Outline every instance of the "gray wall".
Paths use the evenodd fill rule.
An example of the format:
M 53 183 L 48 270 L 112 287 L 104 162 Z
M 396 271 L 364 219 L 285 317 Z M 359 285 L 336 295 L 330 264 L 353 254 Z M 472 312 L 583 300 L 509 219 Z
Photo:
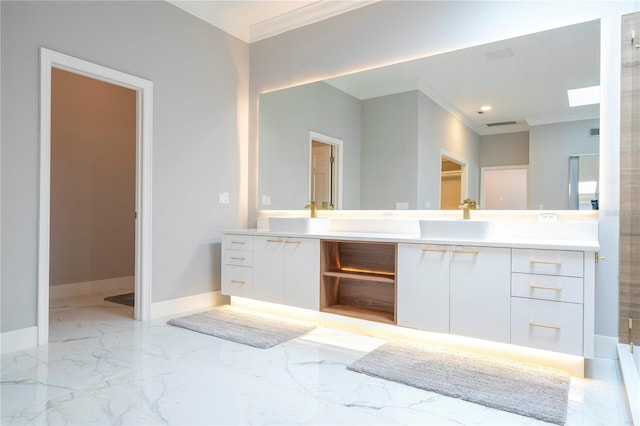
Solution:
M 491 167 L 517 165 L 525 165 L 529 164 L 529 131 L 490 135 L 484 135 L 480 137 L 479 167 Z
M 154 82 L 152 301 L 157 302 L 219 289 L 220 230 L 244 225 L 244 215 L 246 176 L 242 175 L 241 152 L 246 152 L 246 137 L 249 55 L 248 45 L 165 2 L 26 2 L 1 1 L 2 154 L 1 268 L 2 332 L 36 325 L 36 297 L 38 166 L 39 50 L 42 46 L 150 80 Z M 217 205 L 217 192 L 230 192 L 231 203 L 227 205 Z
M 359 209 L 360 194 L 361 101 L 323 82 L 319 82 L 260 95 L 260 129 L 259 198 L 260 208 L 271 209 L 301 209 L 309 201 L 310 183 L 310 152 L 309 131 L 314 131 L 343 141 L 343 173 L 342 180 L 343 202 L 342 209 Z M 262 195 L 271 197 L 271 206 L 262 206 Z
M 55 285 L 100 280 L 135 275 L 135 237 L 136 101 L 136 91 L 57 69 L 53 69 L 51 80 L 51 140 L 50 237 L 50 284 Z
M 535 210 L 542 204 L 544 209 L 560 210 L 569 208 L 569 196 L 568 192 L 569 174 L 569 157 L 573 155 L 594 154 L 599 152 L 599 136 L 590 136 L 590 128 L 599 128 L 599 120 L 583 120 L 579 121 L 532 126 L 530 132 L 529 157 L 530 161 L 529 172 L 528 205 Z
M 418 101 L 418 91 L 407 92 L 363 100 L 362 115 L 363 135 L 362 150 L 361 208 L 391 210 L 396 209 L 396 202 L 408 202 L 410 209 L 415 209 L 417 201 L 417 186 L 418 118 L 419 114 Z
M 617 337 L 618 298 L 617 293 L 618 259 L 619 137 L 619 67 L 612 65 L 620 63 L 620 15 L 635 11 L 635 1 L 602 1 L 588 2 L 558 1 L 550 2 L 528 1 L 509 2 L 495 1 L 437 1 L 411 2 L 396 1 L 378 3 L 267 39 L 251 44 L 251 73 L 249 147 L 248 167 L 249 173 L 248 224 L 255 227 L 258 212 L 256 177 L 253 171 L 257 164 L 258 125 L 257 102 L 259 93 L 419 57 L 481 44 L 594 19 L 602 19 L 603 58 L 601 71 L 603 92 L 601 122 L 601 133 L 608 142 L 601 150 L 603 187 L 601 195 L 600 226 L 601 250 L 608 260 L 599 265 L 597 273 L 599 282 L 606 282 L 606 286 L 598 286 L 596 296 L 596 334 Z

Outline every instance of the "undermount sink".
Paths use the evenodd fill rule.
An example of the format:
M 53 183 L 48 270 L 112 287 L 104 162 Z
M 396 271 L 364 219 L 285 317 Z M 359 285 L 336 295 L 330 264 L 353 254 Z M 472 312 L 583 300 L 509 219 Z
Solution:
M 326 218 L 296 217 L 269 217 L 269 228 L 270 232 L 312 234 L 325 234 L 329 232 L 330 228 L 330 220 Z
M 422 239 L 437 240 L 452 240 L 456 241 L 467 240 L 473 241 L 478 240 L 484 240 L 488 238 L 489 232 L 490 222 L 486 220 L 420 220 L 420 235 Z

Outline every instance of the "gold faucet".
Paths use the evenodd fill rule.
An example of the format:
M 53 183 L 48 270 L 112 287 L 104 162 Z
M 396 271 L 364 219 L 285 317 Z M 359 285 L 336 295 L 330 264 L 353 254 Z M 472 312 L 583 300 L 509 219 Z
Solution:
M 317 216 L 317 208 L 316 201 L 311 201 L 303 208 L 308 209 L 310 209 L 310 217 L 312 218 L 316 218 Z
M 476 210 L 478 206 L 477 205 L 477 201 L 472 199 L 465 199 L 462 204 L 458 205 L 460 206 L 458 207 L 463 209 L 463 220 L 469 220 L 470 218 L 470 210 Z
M 322 203 L 320 209 L 323 210 L 334 210 L 334 206 L 327 201 L 322 201 Z

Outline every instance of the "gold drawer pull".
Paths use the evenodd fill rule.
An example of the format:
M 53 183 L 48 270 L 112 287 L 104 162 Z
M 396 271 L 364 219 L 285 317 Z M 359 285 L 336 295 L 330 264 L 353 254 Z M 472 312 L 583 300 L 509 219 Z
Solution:
M 457 254 L 471 254 L 475 255 L 479 254 L 479 251 L 475 250 L 453 250 L 452 253 Z
M 243 241 L 231 241 L 231 244 L 233 244 L 243 245 L 247 242 Z
M 529 326 L 532 327 L 548 328 L 549 329 L 559 330 L 562 328 L 559 326 L 542 324 L 531 322 L 529 322 Z
M 237 256 L 232 256 L 231 259 L 234 260 L 244 260 L 247 258 L 243 257 Z
M 287 240 L 283 242 L 286 244 L 301 244 L 301 241 L 293 241 Z
M 241 285 L 246 283 L 246 281 L 236 280 L 231 280 L 231 283 L 240 284 L 241 284 Z
M 444 253 L 448 250 L 444 249 L 440 249 L 426 248 L 422 248 L 422 251 L 425 252 L 431 252 Z
M 276 243 L 280 243 L 284 241 L 281 239 L 278 240 L 274 239 L 267 239 L 267 242 Z
M 558 291 L 562 291 L 562 288 L 556 287 L 549 287 L 534 285 L 530 285 L 530 288 L 533 289 L 549 290 Z
M 543 264 L 560 266 L 563 263 L 559 261 L 546 261 L 530 259 L 530 263 L 535 264 Z

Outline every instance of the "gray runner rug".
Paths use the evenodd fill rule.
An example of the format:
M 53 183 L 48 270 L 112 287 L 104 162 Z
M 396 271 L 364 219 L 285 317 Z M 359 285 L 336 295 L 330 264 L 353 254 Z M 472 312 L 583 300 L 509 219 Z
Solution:
M 432 346 L 420 346 L 394 342 L 388 342 L 346 367 L 350 370 L 398 382 L 429 391 L 556 424 L 562 424 L 566 421 L 570 375 L 565 371 L 459 351 Z
M 169 320 L 168 324 L 184 328 L 239 343 L 259 348 L 266 349 L 309 332 L 315 328 L 315 324 L 285 319 L 276 319 L 246 312 L 228 305 L 224 305 L 207 311 Z

